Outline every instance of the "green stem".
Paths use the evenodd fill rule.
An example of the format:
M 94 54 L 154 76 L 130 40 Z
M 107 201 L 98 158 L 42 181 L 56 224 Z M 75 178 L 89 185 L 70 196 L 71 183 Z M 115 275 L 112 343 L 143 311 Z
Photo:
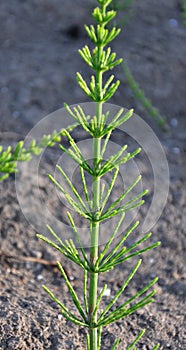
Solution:
M 95 221 L 92 221 L 90 229 L 91 246 L 90 249 L 90 263 L 92 271 L 90 273 L 89 296 L 89 318 L 90 326 L 89 330 L 90 340 L 90 350 L 97 350 L 98 346 L 98 329 L 93 327 L 97 321 L 97 311 L 95 314 L 94 312 L 97 302 L 98 275 L 98 273 L 94 272 L 95 265 L 98 258 L 99 234 L 99 222 Z M 100 209 L 100 177 L 95 176 L 93 180 L 93 209 L 92 207 L 93 212 L 98 214 Z M 94 164 L 95 168 L 100 158 L 101 148 L 101 138 L 93 138 L 93 148 Z M 96 113 L 98 122 L 99 122 L 102 114 L 102 103 L 98 102 L 97 105 L 97 109 Z
M 99 235 L 100 224 L 96 221 L 92 221 L 90 229 L 91 246 L 90 247 L 90 263 L 92 270 L 90 273 L 89 296 L 89 318 L 90 326 L 89 330 L 90 344 L 90 350 L 97 350 L 102 339 L 98 335 L 98 328 L 93 328 L 97 322 L 97 311 L 94 313 L 97 303 L 98 276 L 98 273 L 94 272 L 95 267 L 98 257 Z M 103 102 L 99 102 L 102 100 L 103 88 L 102 89 L 103 81 L 103 72 L 98 69 L 96 72 L 96 84 L 99 88 L 97 91 L 98 94 L 97 99 L 96 113 L 97 121 L 97 126 L 99 129 L 101 121 Z M 93 212 L 99 215 L 100 209 L 100 176 L 94 176 L 93 183 L 93 204 L 92 208 Z M 93 152 L 94 168 L 96 168 L 101 156 L 101 138 L 93 138 Z M 100 61 L 101 59 L 103 48 L 102 44 L 98 44 L 98 56 Z M 105 15 L 106 6 L 103 5 L 103 12 Z
M 97 341 L 98 343 L 97 336 L 97 328 L 93 328 L 94 323 L 97 322 L 97 312 L 94 316 L 94 320 L 93 317 L 93 313 L 97 303 L 97 294 L 98 278 L 98 274 L 91 271 L 90 275 L 89 296 L 89 316 L 90 326 L 89 330 L 90 340 L 90 350 L 97 350 Z M 90 260 L 92 265 L 94 265 L 97 259 L 98 253 L 98 248 L 99 228 L 99 223 L 95 223 L 97 224 L 92 224 L 91 231 L 91 240 L 93 244 L 93 241 L 95 245 L 91 247 L 90 252 Z

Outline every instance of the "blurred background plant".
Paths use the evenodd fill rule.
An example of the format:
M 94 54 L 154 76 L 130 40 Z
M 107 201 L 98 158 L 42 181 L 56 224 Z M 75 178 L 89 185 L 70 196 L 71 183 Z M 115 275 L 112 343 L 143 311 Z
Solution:
M 145 92 L 141 89 L 139 85 L 134 78 L 128 65 L 126 61 L 124 61 L 122 65 L 124 75 L 126 82 L 131 89 L 134 96 L 140 103 L 142 106 L 147 112 L 150 117 L 154 118 L 158 125 L 161 127 L 165 126 L 166 122 L 166 117 L 161 115 L 158 109 L 153 106 L 151 101 L 145 96 Z
M 118 16 L 119 15 L 117 20 L 115 20 L 115 23 L 120 26 L 123 26 L 130 21 L 130 20 L 134 14 L 134 10 L 133 5 L 135 1 L 136 0 L 114 0 L 110 5 L 110 9 L 114 9 L 113 10 L 118 12 Z
M 182 11 L 183 23 L 186 28 L 186 0 L 182 0 Z
M 0 181 L 2 181 L 9 177 L 10 174 L 18 171 L 17 166 L 18 162 L 30 161 L 33 156 L 37 156 L 41 154 L 44 150 L 44 149 L 48 147 L 53 147 L 57 143 L 61 142 L 61 137 L 64 136 L 64 131 L 62 130 L 57 133 L 54 129 L 51 135 L 44 135 L 38 143 L 34 138 L 31 142 L 28 147 L 24 148 L 24 141 L 19 141 L 14 149 L 10 146 L 4 148 L 0 144 Z M 69 126 L 68 131 L 72 131 L 77 125 L 77 123 L 72 124 L 74 125 Z
M 138 82 L 135 79 L 125 59 L 124 62 L 122 66 L 124 78 L 126 82 L 130 88 L 134 97 L 138 100 L 142 107 L 146 110 L 147 114 L 155 120 L 160 127 L 164 127 L 166 123 L 166 117 L 161 115 L 161 114 L 157 108 L 153 106 L 152 102 L 147 98 L 145 93 L 143 89 L 139 86 Z M 131 20 L 134 15 L 134 4 L 135 0 L 115 0 L 110 4 L 110 8 L 118 12 L 118 16 L 119 15 L 115 21 L 116 24 L 122 27 L 126 25 Z M 185 7 L 185 12 L 186 10 L 186 6 L 184 7 L 183 5 L 183 10 Z M 183 2 L 186 2 L 186 0 L 183 0 Z

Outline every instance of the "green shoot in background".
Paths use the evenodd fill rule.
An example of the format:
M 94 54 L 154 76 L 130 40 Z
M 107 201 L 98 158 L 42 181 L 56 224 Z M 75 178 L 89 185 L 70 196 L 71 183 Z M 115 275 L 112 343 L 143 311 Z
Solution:
M 85 26 L 86 31 L 94 46 L 92 51 L 87 45 L 78 51 L 81 56 L 94 72 L 88 84 L 81 74 L 77 72 L 77 80 L 80 87 L 91 100 L 95 102 L 96 107 L 95 114 L 92 118 L 86 115 L 80 105 L 72 109 L 67 105 L 65 105 L 70 117 L 87 132 L 87 136 L 92 139 L 92 164 L 87 161 L 72 136 L 69 130 L 63 130 L 63 134 L 68 139 L 70 147 L 59 146 L 78 166 L 86 200 L 82 200 L 78 190 L 61 167 L 57 165 L 57 170 L 69 187 L 68 193 L 64 188 L 51 174 L 49 178 L 62 193 L 73 210 L 89 222 L 90 246 L 88 256 L 80 239 L 80 235 L 71 214 L 68 212 L 68 219 L 74 233 L 75 241 L 70 239 L 63 242 L 50 226 L 46 226 L 53 237 L 53 241 L 42 235 L 36 235 L 84 270 L 83 293 L 82 299 L 79 298 L 68 278 L 60 262 L 58 262 L 58 267 L 65 281 L 77 312 L 69 310 L 53 293 L 46 285 L 42 287 L 59 306 L 64 317 L 75 324 L 85 328 L 87 332 L 86 346 L 87 350 L 101 350 L 101 337 L 103 328 L 133 313 L 137 310 L 152 302 L 156 292 L 152 288 L 157 281 L 156 277 L 130 298 L 120 302 L 120 306 L 116 306 L 120 297 L 141 265 L 141 259 L 139 259 L 118 291 L 105 308 L 100 308 L 100 304 L 107 287 L 107 285 L 98 293 L 99 278 L 100 274 L 113 270 L 116 266 L 153 248 L 159 246 L 159 241 L 144 248 L 140 246 L 150 237 L 151 233 L 145 235 L 130 246 L 124 244 L 128 237 L 137 229 L 139 222 L 133 223 L 114 246 L 114 240 L 125 217 L 126 212 L 138 207 L 144 203 L 143 196 L 147 193 L 147 189 L 127 202 L 123 201 L 141 179 L 141 175 L 137 177 L 123 193 L 112 203 L 108 204 L 121 166 L 136 156 L 140 152 L 140 148 L 132 153 L 126 151 L 127 145 L 123 146 L 119 151 L 106 160 L 104 156 L 112 132 L 126 121 L 132 117 L 133 110 L 128 111 L 125 115 L 122 108 L 109 123 L 108 119 L 108 113 L 103 114 L 103 106 L 114 94 L 118 87 L 120 82 L 116 81 L 113 74 L 106 79 L 103 78 L 105 72 L 109 71 L 122 62 L 122 59 L 117 59 L 115 54 L 108 45 L 118 36 L 121 30 L 114 27 L 107 26 L 116 15 L 115 11 L 108 8 L 113 0 L 97 0 L 98 5 L 93 12 L 93 16 L 96 22 L 96 26 Z M 116 216 L 118 221 L 106 244 L 99 251 L 100 233 L 101 222 L 108 220 Z M 101 181 L 107 173 L 111 173 L 111 181 L 108 189 L 104 191 L 101 185 Z M 127 346 L 127 350 L 136 349 L 136 345 L 146 330 L 142 330 L 138 336 Z M 87 174 L 92 178 L 92 193 L 86 183 Z M 112 350 L 123 347 L 119 344 L 121 339 L 117 339 L 112 346 Z M 158 349 L 159 345 L 153 346 L 153 350 Z M 79 249 L 75 248 L 77 243 Z
M 145 95 L 144 91 L 140 88 L 138 84 L 134 78 L 128 66 L 126 61 L 122 64 L 123 70 L 126 81 L 131 89 L 134 95 L 134 96 L 141 104 L 146 110 L 151 117 L 155 119 L 159 126 L 163 127 L 166 123 L 166 117 L 160 115 L 160 113 L 158 109 L 154 107 L 153 106 L 151 102 Z
M 183 23 L 186 28 L 186 0 L 182 0 L 182 11 Z
M 118 12 L 119 13 L 121 13 L 121 19 L 116 23 L 120 26 L 123 26 L 127 24 L 131 19 L 134 13 L 134 10 L 132 5 L 134 4 L 134 0 L 113 0 L 109 7 L 111 9 Z
M 34 155 L 38 155 L 42 152 L 45 147 L 49 146 L 53 146 L 55 142 L 59 142 L 61 139 L 59 135 L 55 132 L 54 131 L 52 135 L 44 135 L 40 143 L 36 143 L 36 140 L 32 140 L 28 148 L 26 149 L 22 146 L 24 146 L 24 142 L 23 141 L 19 141 L 16 146 L 14 151 L 13 151 L 11 146 L 9 146 L 4 150 L 2 146 L 0 146 L 0 181 L 2 181 L 6 179 L 12 173 L 18 172 L 17 171 L 17 162 L 29 161 L 32 157 Z
M 13 151 L 11 146 L 9 146 L 5 149 L 4 150 L 2 145 L 0 145 L 0 182 L 8 178 L 11 173 L 14 173 L 18 171 L 17 166 L 17 162 L 29 161 L 31 160 L 33 156 L 41 154 L 42 151 L 47 147 L 53 147 L 55 144 L 60 142 L 63 135 L 63 130 L 59 131 L 61 132 L 52 131 L 54 132 L 50 135 L 44 135 L 39 143 L 36 142 L 36 140 L 32 140 L 27 148 L 24 148 L 24 141 L 19 141 L 16 146 L 14 150 Z M 74 129 L 77 125 L 77 123 L 70 126 L 69 126 L 68 130 L 70 131 Z
M 166 117 L 161 115 L 158 109 L 152 105 L 152 103 L 145 95 L 144 91 L 139 86 L 139 85 L 133 76 L 128 66 L 126 61 L 124 61 L 123 66 L 123 71 L 126 82 L 132 91 L 134 96 L 139 102 L 149 115 L 151 117 L 156 120 L 156 121 L 160 127 L 162 127 L 166 125 Z M 122 19 L 118 22 L 120 26 L 124 26 L 125 24 L 129 22 L 134 14 L 134 10 L 133 6 L 134 4 L 134 0 L 113 0 L 111 5 L 110 6 L 112 9 L 121 13 Z M 183 12 L 185 11 L 186 13 L 186 0 L 183 0 L 183 4 L 185 2 L 185 6 L 183 5 Z M 184 12 L 183 14 L 183 19 L 184 17 Z

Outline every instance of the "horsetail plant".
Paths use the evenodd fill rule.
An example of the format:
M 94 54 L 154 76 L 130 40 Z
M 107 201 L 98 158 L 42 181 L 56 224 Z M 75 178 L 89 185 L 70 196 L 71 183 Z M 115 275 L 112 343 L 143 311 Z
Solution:
M 139 246 L 151 236 L 150 232 L 130 246 L 124 246 L 125 242 L 137 227 L 139 222 L 135 222 L 119 240 L 115 246 L 111 248 L 117 233 L 125 217 L 126 212 L 141 205 L 145 201 L 141 198 L 148 192 L 146 190 L 125 203 L 123 201 L 126 197 L 139 182 L 141 175 L 110 205 L 108 203 L 118 175 L 120 166 L 136 156 L 140 152 L 140 148 L 132 153 L 126 153 L 127 146 L 123 146 L 119 151 L 105 160 L 104 155 L 112 132 L 130 118 L 133 113 L 132 109 L 125 114 L 122 109 L 115 115 L 111 122 L 108 122 L 108 113 L 103 114 L 103 104 L 113 96 L 119 85 L 120 81 L 115 81 L 112 74 L 104 84 L 103 74 L 109 71 L 122 62 L 122 59 L 116 59 L 116 54 L 107 46 L 121 31 L 115 27 L 107 29 L 107 24 L 116 16 L 116 12 L 107 8 L 113 0 L 97 0 L 98 5 L 93 12 L 93 16 L 97 23 L 95 27 L 86 25 L 85 29 L 89 37 L 96 47 L 91 51 L 87 45 L 78 51 L 81 56 L 94 72 L 88 85 L 81 74 L 77 72 L 77 80 L 80 87 L 91 100 L 95 102 L 96 108 L 95 116 L 91 117 L 86 114 L 81 106 L 71 108 L 66 104 L 65 106 L 70 115 L 86 132 L 92 140 L 92 163 L 88 162 L 78 146 L 69 130 L 62 130 L 68 140 L 71 147 L 59 146 L 77 165 L 80 172 L 82 185 L 85 196 L 85 201 L 80 195 L 77 188 L 72 182 L 62 168 L 58 164 L 57 169 L 69 188 L 69 192 L 50 174 L 49 178 L 62 193 L 73 210 L 89 222 L 90 236 L 90 246 L 88 256 L 83 245 L 77 228 L 72 215 L 68 212 L 69 223 L 74 233 L 75 239 L 78 244 L 79 249 L 76 248 L 74 240 L 70 239 L 63 242 L 50 226 L 46 226 L 53 237 L 54 241 L 38 233 L 37 237 L 49 244 L 70 260 L 83 269 L 84 273 L 84 286 L 83 301 L 82 303 L 68 278 L 60 262 L 56 263 L 65 281 L 76 309 L 77 313 L 71 312 L 46 286 L 42 287 L 56 303 L 60 306 L 63 316 L 74 323 L 87 329 L 87 350 L 101 350 L 101 345 L 102 328 L 113 323 L 133 313 L 137 310 L 152 302 L 156 292 L 150 289 L 157 281 L 157 277 L 119 306 L 114 306 L 141 265 L 140 258 L 116 294 L 110 301 L 104 310 L 100 310 L 100 304 L 107 288 L 106 284 L 98 294 L 98 279 L 100 274 L 112 270 L 119 264 L 158 246 L 159 242 L 150 245 L 144 248 Z M 114 217 L 118 217 L 118 221 L 107 242 L 99 253 L 101 223 Z M 111 173 L 111 181 L 108 189 L 104 191 L 101 185 L 101 179 L 107 173 Z M 127 350 L 137 349 L 136 345 L 146 330 L 142 330 L 127 348 Z M 92 180 L 92 191 L 88 188 L 86 179 L 88 175 Z M 116 349 L 120 342 L 118 338 L 112 346 L 112 350 Z M 158 349 L 159 345 L 154 345 L 153 350 Z

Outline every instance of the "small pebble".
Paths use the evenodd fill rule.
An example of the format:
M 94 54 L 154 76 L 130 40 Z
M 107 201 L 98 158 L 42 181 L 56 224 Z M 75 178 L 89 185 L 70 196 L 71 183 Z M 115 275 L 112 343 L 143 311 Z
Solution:
M 103 295 L 109 297 L 111 294 L 111 290 L 108 288 L 107 288 L 104 293 Z
M 26 261 L 26 262 L 25 266 L 26 264 L 26 269 L 29 270 L 30 270 L 32 266 L 30 262 L 28 261 Z
M 180 148 L 178 147 L 173 147 L 172 149 L 173 153 L 178 155 L 179 153 L 180 155 Z
M 172 118 L 170 122 L 171 126 L 173 127 L 177 127 L 178 125 L 178 120 L 176 118 Z
M 43 280 L 44 278 L 40 273 L 37 277 L 38 280 Z
M 3 86 L 1 89 L 1 92 L 4 94 L 8 93 L 9 90 L 7 86 Z
M 63 314 L 58 314 L 58 318 L 60 322 L 61 321 L 63 316 L 61 315 Z
M 169 18 L 169 23 L 170 27 L 175 28 L 179 27 L 178 26 L 178 21 L 176 19 L 172 18 L 170 20 Z
M 42 258 L 42 252 L 34 250 L 32 253 L 35 255 L 33 256 L 39 259 Z
M 12 113 L 12 117 L 15 119 L 16 119 L 20 116 L 20 112 L 19 111 L 15 111 Z

